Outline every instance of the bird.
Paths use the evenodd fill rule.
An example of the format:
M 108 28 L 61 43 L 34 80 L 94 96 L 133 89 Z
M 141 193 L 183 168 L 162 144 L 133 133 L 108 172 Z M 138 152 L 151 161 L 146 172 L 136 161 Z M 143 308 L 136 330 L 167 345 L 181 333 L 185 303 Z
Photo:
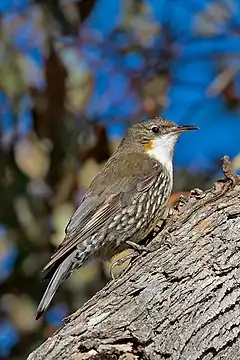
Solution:
M 51 256 L 50 260 L 43 270 L 46 274 L 44 279 L 49 281 L 47 288 L 36 311 L 36 319 L 39 319 L 49 306 L 60 284 L 65 280 L 77 269 L 81 267 L 94 258 L 99 258 L 103 260 L 108 260 L 117 253 L 129 248 L 129 244 L 137 244 L 147 236 L 157 225 L 160 221 L 166 218 L 167 208 L 173 185 L 173 157 L 175 145 L 180 135 L 184 132 L 199 129 L 193 125 L 178 125 L 171 121 L 160 117 L 155 118 L 137 123 L 130 126 L 115 152 L 111 156 L 93 180 L 82 199 L 80 204 L 70 219 L 65 230 L 65 236 L 62 242 Z

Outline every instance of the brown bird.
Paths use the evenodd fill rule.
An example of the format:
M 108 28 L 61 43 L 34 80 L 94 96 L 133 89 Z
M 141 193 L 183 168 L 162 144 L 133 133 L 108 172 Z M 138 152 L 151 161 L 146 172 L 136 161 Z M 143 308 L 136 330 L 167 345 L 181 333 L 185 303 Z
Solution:
M 103 168 L 91 183 L 80 205 L 69 221 L 65 231 L 65 238 L 57 249 L 44 269 L 47 273 L 44 279 L 50 279 L 48 286 L 37 309 L 36 318 L 37 320 L 48 307 L 59 285 L 77 269 L 94 257 L 99 257 L 103 259 L 109 259 L 115 254 L 129 247 L 129 243 L 136 243 L 146 237 L 162 219 L 166 218 L 166 211 L 173 184 L 173 168 L 172 161 L 174 148 L 180 134 L 186 131 L 198 129 L 191 125 L 179 126 L 172 122 L 161 118 L 155 118 L 134 125 L 130 127 L 115 153 L 109 159 Z

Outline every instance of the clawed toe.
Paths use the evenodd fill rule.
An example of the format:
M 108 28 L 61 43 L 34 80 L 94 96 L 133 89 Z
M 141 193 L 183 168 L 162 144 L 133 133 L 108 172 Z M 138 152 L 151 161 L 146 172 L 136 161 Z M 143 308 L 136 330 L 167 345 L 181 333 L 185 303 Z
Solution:
M 133 253 L 134 254 L 131 254 L 127 255 L 122 258 L 119 259 L 112 264 L 110 268 L 110 274 L 112 279 L 115 280 L 116 280 L 116 276 L 114 275 L 113 270 L 116 266 L 120 266 L 126 262 L 127 260 L 131 259 L 137 255 Z
M 126 244 L 130 246 L 130 247 L 138 252 L 149 252 L 149 251 L 146 246 L 140 245 L 131 241 L 126 241 Z

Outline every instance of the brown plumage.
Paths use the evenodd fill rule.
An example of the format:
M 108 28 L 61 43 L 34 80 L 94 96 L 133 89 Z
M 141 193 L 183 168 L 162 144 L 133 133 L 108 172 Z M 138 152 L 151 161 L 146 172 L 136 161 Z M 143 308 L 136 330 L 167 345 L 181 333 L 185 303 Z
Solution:
M 179 127 L 172 122 L 158 118 L 131 126 L 117 150 L 110 158 L 101 171 L 95 178 L 89 187 L 80 205 L 69 221 L 65 231 L 65 238 L 57 249 L 44 269 L 47 273 L 45 278 L 52 278 L 37 310 L 36 318 L 39 318 L 48 306 L 58 287 L 73 271 L 83 265 L 90 259 L 98 256 L 104 259 L 109 259 L 118 252 L 126 248 L 126 241 L 138 242 L 146 236 L 166 213 L 167 204 L 172 188 L 172 155 L 175 143 L 181 132 L 197 128 L 192 126 Z

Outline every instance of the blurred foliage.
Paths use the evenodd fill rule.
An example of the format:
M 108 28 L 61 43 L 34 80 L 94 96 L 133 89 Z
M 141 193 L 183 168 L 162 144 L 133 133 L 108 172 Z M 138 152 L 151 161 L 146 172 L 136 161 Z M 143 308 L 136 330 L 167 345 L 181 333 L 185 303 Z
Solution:
M 0 357 L 19 360 L 23 358 L 58 327 L 65 316 L 82 304 L 107 282 L 110 264 L 102 264 L 95 261 L 81 269 L 62 285 L 44 319 L 36 322 L 33 317 L 45 285 L 41 283 L 41 271 L 54 248 L 62 241 L 66 224 L 90 182 L 116 147 L 129 124 L 138 120 L 158 115 L 162 110 L 166 116 L 179 123 L 193 123 L 200 126 L 202 130 L 194 139 L 187 136 L 180 142 L 177 150 L 176 165 L 182 169 L 177 173 L 175 191 L 186 191 L 195 186 L 207 188 L 218 174 L 219 157 L 227 153 L 234 158 L 233 164 L 235 169 L 240 169 L 239 150 L 240 131 L 239 102 L 240 5 L 237 0 L 220 1 L 170 0 L 110 0 L 59 1 L 1 0 L 0 5 L 0 152 L 0 279 Z M 172 206 L 180 194 L 175 193 L 170 201 Z

